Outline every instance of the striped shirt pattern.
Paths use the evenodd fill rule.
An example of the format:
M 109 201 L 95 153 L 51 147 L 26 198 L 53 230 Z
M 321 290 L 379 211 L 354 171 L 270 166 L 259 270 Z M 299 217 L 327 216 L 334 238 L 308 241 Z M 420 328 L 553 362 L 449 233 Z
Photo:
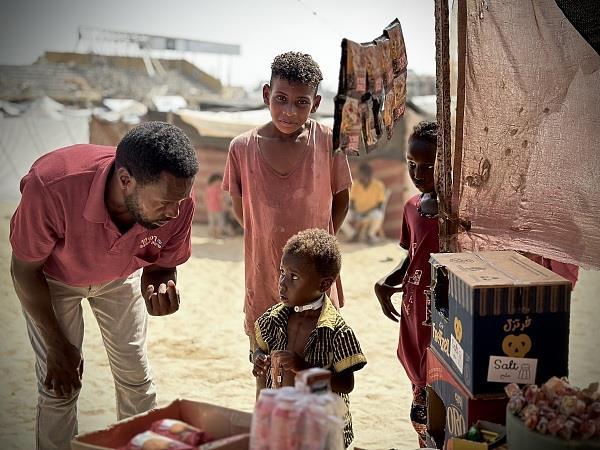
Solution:
M 338 373 L 348 369 L 354 371 L 360 370 L 366 363 L 366 359 L 362 352 L 360 345 L 353 331 L 345 322 L 334 306 L 329 298 L 325 296 L 324 303 L 316 326 L 309 336 L 304 353 L 304 360 L 312 367 L 319 367 Z M 287 328 L 288 320 L 293 310 L 282 303 L 278 303 L 267 310 L 255 323 L 255 331 L 258 347 L 266 354 L 278 350 L 287 350 Z M 345 402 L 348 408 L 345 417 L 344 438 L 345 446 L 348 447 L 354 438 L 352 427 L 352 421 L 349 409 L 349 399 L 347 394 L 339 394 Z M 267 372 L 267 387 L 271 388 L 273 384 L 269 370 Z

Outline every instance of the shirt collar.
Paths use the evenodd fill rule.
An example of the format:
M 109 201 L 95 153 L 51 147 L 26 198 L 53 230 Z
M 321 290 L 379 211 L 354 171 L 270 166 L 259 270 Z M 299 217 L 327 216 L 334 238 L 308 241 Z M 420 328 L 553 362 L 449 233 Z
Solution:
M 112 168 L 114 167 L 114 158 L 101 162 L 98 166 L 90 187 L 87 200 L 84 208 L 83 217 L 90 222 L 99 223 L 105 223 L 107 219 L 108 213 L 105 202 L 105 192 L 107 180 Z
M 317 321 L 316 328 L 325 327 L 335 330 L 335 325 L 338 312 L 328 296 L 326 294 L 323 303 L 319 317 Z M 271 315 L 278 326 L 283 329 L 287 329 L 287 324 L 289 317 L 293 311 L 293 308 L 287 306 L 281 303 L 271 311 Z
M 326 294 L 324 301 L 318 321 L 316 327 L 326 327 L 331 329 L 335 329 L 335 325 L 338 313 L 338 312 L 328 296 Z

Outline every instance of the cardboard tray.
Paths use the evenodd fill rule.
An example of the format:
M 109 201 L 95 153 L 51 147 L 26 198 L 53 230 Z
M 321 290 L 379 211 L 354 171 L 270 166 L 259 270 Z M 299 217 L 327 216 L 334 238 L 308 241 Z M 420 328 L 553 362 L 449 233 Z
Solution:
M 71 441 L 71 450 L 103 450 L 114 449 L 125 445 L 136 435 L 148 430 L 154 421 L 166 418 L 178 419 L 205 431 L 215 438 L 214 441 L 198 447 L 202 450 L 216 449 L 225 450 L 248 450 L 252 414 L 211 404 L 182 399 L 176 399 L 172 403 L 132 417 L 121 421 L 102 430 L 79 434 Z

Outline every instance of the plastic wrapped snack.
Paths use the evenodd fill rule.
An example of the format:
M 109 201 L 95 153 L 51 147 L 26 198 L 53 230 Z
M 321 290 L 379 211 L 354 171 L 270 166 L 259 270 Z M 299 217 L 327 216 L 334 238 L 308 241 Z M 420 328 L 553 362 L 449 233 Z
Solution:
M 395 94 L 393 89 L 391 89 L 386 92 L 384 101 L 383 110 L 383 123 L 386 131 L 387 139 L 391 139 L 393 135 L 394 121 L 394 116 Z
M 250 448 L 257 450 L 268 450 L 271 425 L 271 415 L 276 403 L 276 396 L 278 395 L 278 391 L 274 389 L 262 389 L 255 405 L 254 413 L 252 419 L 251 429 Z
M 361 104 L 362 130 L 362 134 L 364 146 L 368 153 L 375 149 L 378 141 L 378 137 L 375 120 L 374 111 L 374 105 L 373 98 L 371 97 Z
M 383 75 L 380 57 L 381 53 L 380 49 L 373 43 L 361 44 L 364 59 L 366 64 L 367 82 L 367 91 L 374 95 L 381 95 L 383 92 Z
M 156 433 L 181 442 L 195 446 L 208 442 L 212 440 L 205 432 L 182 421 L 174 419 L 162 419 L 152 423 L 150 430 Z
M 340 135 L 340 148 L 347 154 L 351 154 L 358 155 L 359 143 L 361 128 L 361 116 L 360 101 L 354 98 L 347 97 L 344 102 L 341 116 Z
M 195 447 L 158 434 L 152 431 L 147 431 L 134 436 L 127 445 L 116 450 L 195 450 Z
M 287 386 L 279 389 L 263 389 L 255 406 L 250 436 L 250 450 L 344 450 L 343 434 L 344 424 L 343 419 L 347 412 L 347 406 L 340 396 L 326 389 L 318 389 L 316 393 L 310 392 L 311 386 L 329 386 L 330 372 L 323 369 L 310 369 L 297 374 L 296 383 L 299 388 Z
M 401 73 L 406 70 L 407 66 L 406 49 L 400 23 L 397 18 L 384 29 L 384 34 L 390 41 L 390 53 L 394 75 L 397 76 Z
M 390 90 L 393 84 L 394 74 L 392 65 L 391 50 L 391 41 L 383 36 L 378 38 L 374 41 L 378 50 L 377 55 L 379 59 L 379 64 L 381 69 L 384 90 Z
M 352 92 L 354 96 L 359 96 L 367 90 L 367 75 L 365 55 L 363 51 L 363 47 L 359 44 L 350 40 L 344 39 L 342 42 L 342 51 L 345 58 L 345 62 L 344 66 L 345 72 L 345 91 L 348 93 Z
M 393 87 L 394 98 L 393 115 L 394 122 L 398 120 L 403 116 L 405 111 L 406 97 L 406 72 L 405 72 L 394 78 Z
M 331 373 L 329 370 L 321 368 L 311 368 L 309 369 L 298 372 L 295 377 L 295 387 L 298 391 L 306 393 L 327 392 L 331 392 Z

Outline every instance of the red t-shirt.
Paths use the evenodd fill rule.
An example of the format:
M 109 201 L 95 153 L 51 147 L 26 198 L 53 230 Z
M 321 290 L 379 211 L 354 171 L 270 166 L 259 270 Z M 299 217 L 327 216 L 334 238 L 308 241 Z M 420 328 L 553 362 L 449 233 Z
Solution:
M 207 186 L 205 190 L 205 198 L 206 208 L 208 212 L 220 212 L 224 210 L 223 199 L 223 193 L 220 183 L 214 183 Z
M 47 258 L 44 269 L 46 275 L 64 283 L 75 286 L 85 286 L 103 283 L 128 276 L 139 268 L 154 264 L 164 267 L 174 267 L 186 261 L 191 254 L 191 225 L 194 209 L 193 198 L 186 199 L 181 205 L 179 216 L 158 229 L 150 230 L 136 224 L 124 234 L 120 232 L 112 221 L 104 203 L 104 195 L 107 178 L 115 158 L 115 147 L 82 144 L 56 150 L 43 156 L 34 163 L 29 172 L 21 181 L 20 188 L 22 195 L 21 201 L 10 222 L 10 240 L 14 254 L 20 260 L 33 262 Z
M 427 302 L 425 293 L 429 288 L 431 277 L 430 254 L 439 252 L 439 237 L 438 218 L 429 218 L 421 216 L 418 210 L 420 195 L 418 194 L 408 200 L 404 207 L 400 246 L 407 250 L 410 262 L 402 284 L 403 294 L 400 323 L 400 334 L 397 355 L 404 367 L 409 378 L 414 385 L 421 387 L 426 385 L 426 350 L 431 340 L 431 325 L 425 325 Z

